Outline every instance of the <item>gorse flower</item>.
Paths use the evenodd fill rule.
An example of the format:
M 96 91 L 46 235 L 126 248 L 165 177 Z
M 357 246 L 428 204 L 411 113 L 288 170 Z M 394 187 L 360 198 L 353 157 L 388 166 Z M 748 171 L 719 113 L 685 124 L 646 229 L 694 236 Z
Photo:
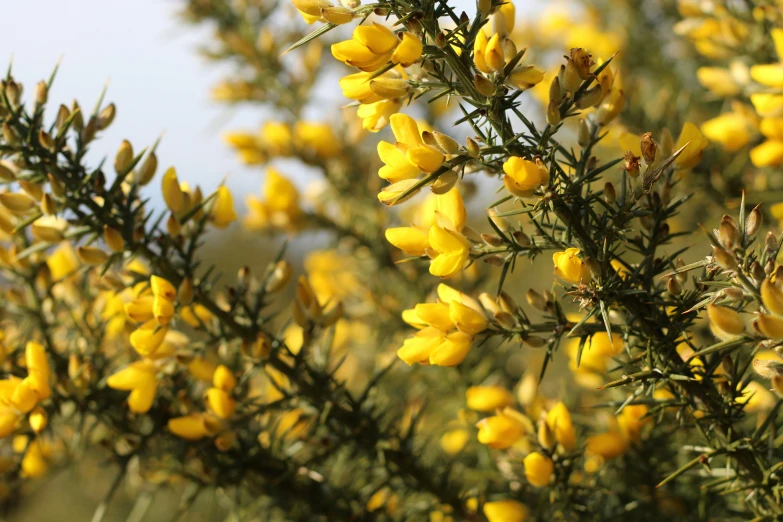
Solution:
M 423 48 L 422 43 L 417 36 L 409 32 L 400 33 L 399 37 L 386 27 L 377 23 L 371 25 L 359 26 L 353 31 L 353 39 L 333 44 L 331 48 L 332 55 L 338 60 L 346 64 L 368 72 L 376 71 L 390 61 L 395 64 L 399 64 L 405 67 L 410 66 L 420 58 Z

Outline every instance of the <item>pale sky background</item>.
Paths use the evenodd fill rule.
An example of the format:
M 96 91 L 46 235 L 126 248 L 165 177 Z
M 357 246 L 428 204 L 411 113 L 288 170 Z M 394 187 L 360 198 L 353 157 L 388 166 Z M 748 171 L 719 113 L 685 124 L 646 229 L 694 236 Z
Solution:
M 75 97 L 86 110 L 92 109 L 105 83 L 109 82 L 106 98 L 118 106 L 117 116 L 111 127 L 92 145 L 91 160 L 96 163 L 104 154 L 112 158 L 122 139 L 129 139 L 137 151 L 153 143 L 161 133 L 166 133 L 158 149 L 159 171 L 171 165 L 176 166 L 181 179 L 202 185 L 206 192 L 213 188 L 229 173 L 229 186 L 241 192 L 261 190 L 262 174 L 260 170 L 243 168 L 221 141 L 220 132 L 235 128 L 257 128 L 261 114 L 255 109 L 234 110 L 210 101 L 208 92 L 226 70 L 200 56 L 197 49 L 202 42 L 211 42 L 212 35 L 209 29 L 184 24 L 177 16 L 177 9 L 184 3 L 173 0 L 19 0 L 5 6 L 0 21 L 0 65 L 4 74 L 9 60 L 13 57 L 13 76 L 25 85 L 25 99 L 30 100 L 36 81 L 47 78 L 60 57 L 62 62 L 49 98 L 53 116 L 59 103 L 69 104 Z M 237 197 L 237 204 L 243 205 L 244 197 Z

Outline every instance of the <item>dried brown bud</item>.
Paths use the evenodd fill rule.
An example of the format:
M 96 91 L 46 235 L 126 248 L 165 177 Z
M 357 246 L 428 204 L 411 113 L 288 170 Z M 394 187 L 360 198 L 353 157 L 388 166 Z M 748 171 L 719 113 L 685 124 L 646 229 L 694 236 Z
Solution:
M 616 196 L 617 198 L 616 192 L 614 186 L 611 182 L 606 182 L 604 188 L 604 199 L 609 205 L 613 205 L 616 201 Z
M 503 239 L 499 236 L 494 234 L 482 233 L 481 236 L 482 241 L 486 244 L 493 247 L 498 247 L 503 245 Z
M 642 135 L 641 139 L 640 144 L 642 155 L 646 164 L 651 165 L 655 160 L 656 155 L 657 151 L 657 143 L 653 140 L 651 132 L 647 132 Z
M 529 237 L 523 232 L 521 230 L 513 232 L 512 236 L 517 244 L 524 248 L 530 247 L 532 243 Z
M 679 296 L 682 292 L 682 286 L 680 282 L 675 278 L 673 277 L 668 279 L 667 285 L 667 289 L 670 294 L 674 296 Z
M 726 250 L 732 250 L 736 247 L 739 247 L 741 243 L 741 236 L 737 225 L 734 219 L 727 215 L 724 215 L 721 220 L 720 226 L 718 232 L 718 239 Z
M 529 289 L 526 294 L 526 299 L 529 305 L 541 311 L 546 311 L 548 307 L 548 302 L 546 298 L 542 295 L 533 289 Z
M 637 178 L 640 173 L 640 157 L 635 156 L 630 150 L 625 153 L 624 160 L 625 160 L 624 169 L 632 178 Z

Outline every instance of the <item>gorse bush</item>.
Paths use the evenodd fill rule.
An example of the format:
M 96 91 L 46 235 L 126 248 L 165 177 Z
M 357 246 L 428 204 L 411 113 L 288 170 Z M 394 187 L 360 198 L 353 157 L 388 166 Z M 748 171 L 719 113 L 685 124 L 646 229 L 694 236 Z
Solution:
M 3 276 L 0 493 L 8 511 L 29 485 L 92 453 L 109 462 L 116 475 L 92 520 L 103 520 L 120 488 L 138 500 L 128 520 L 158 519 L 148 508 L 155 494 L 176 491 L 182 500 L 164 519 L 188 520 L 199 497 L 217 495 L 227 520 L 401 520 L 517 522 L 528 520 L 783 520 L 783 418 L 783 268 L 779 267 L 783 138 L 783 7 L 772 2 L 607 0 L 521 16 L 510 1 L 481 0 L 465 12 L 444 0 L 390 0 L 368 5 L 301 0 L 285 6 L 262 0 L 191 0 L 182 7 L 185 20 L 217 31 L 205 54 L 234 68 L 212 94 L 220 102 L 264 109 L 261 130 L 230 132 L 224 137 L 243 163 L 266 169 L 262 194 L 247 196 L 247 212 L 240 217 L 226 185 L 205 191 L 186 182 L 187 174 L 159 164 L 155 144 L 142 150 L 123 140 L 113 160 L 93 164 L 88 149 L 115 118 L 115 106 L 100 100 L 92 111 L 47 100 L 53 77 L 25 90 L 9 69 L 0 89 L 0 230 L 0 270 Z M 250 259 L 235 278 L 204 261 L 205 254 L 232 226 L 273 246 L 275 236 L 293 238 L 293 248 L 270 247 L 269 263 Z M 297 162 L 319 178 L 305 190 L 295 175 Z M 330 245 L 293 260 L 316 237 Z

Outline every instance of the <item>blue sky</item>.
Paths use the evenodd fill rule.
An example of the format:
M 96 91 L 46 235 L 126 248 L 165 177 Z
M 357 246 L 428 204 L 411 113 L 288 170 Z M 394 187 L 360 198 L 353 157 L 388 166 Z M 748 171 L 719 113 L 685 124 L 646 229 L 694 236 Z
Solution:
M 59 102 L 68 105 L 74 97 L 87 109 L 92 109 L 105 83 L 109 82 L 106 100 L 115 102 L 118 107 L 117 119 L 93 148 L 90 159 L 97 162 L 102 155 L 113 156 L 122 139 L 129 139 L 137 150 L 153 143 L 161 133 L 165 133 L 158 150 L 161 167 L 176 166 L 181 179 L 200 184 L 208 191 L 228 174 L 230 187 L 243 191 L 258 191 L 262 176 L 258 170 L 243 169 L 220 140 L 221 131 L 236 127 L 255 128 L 260 118 L 258 111 L 233 111 L 209 101 L 209 89 L 221 76 L 221 68 L 199 57 L 198 46 L 212 37 L 209 31 L 184 24 L 178 19 L 176 11 L 181 2 L 162 0 L 109 1 L 105 0 L 23 0 L 7 6 L 0 20 L 0 48 L 8 55 L 2 56 L 0 67 L 4 68 L 12 57 L 15 78 L 25 84 L 25 97 L 29 100 L 36 82 L 47 77 L 60 58 L 62 63 L 50 97 L 52 116 Z

